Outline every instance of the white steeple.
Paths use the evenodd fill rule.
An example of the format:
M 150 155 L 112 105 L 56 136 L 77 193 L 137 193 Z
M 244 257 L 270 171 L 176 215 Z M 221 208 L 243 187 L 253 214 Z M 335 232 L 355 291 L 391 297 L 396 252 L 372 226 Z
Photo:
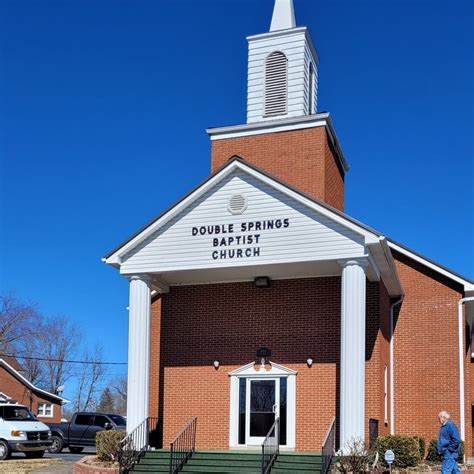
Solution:
M 271 24 L 270 31 L 282 30 L 285 29 L 294 28 L 296 25 L 293 2 L 293 0 L 275 0 L 275 2 Z
M 301 117 L 316 113 L 317 99 L 317 77 L 318 56 L 307 27 L 296 27 L 293 0 L 275 0 L 273 15 L 269 32 L 246 37 L 249 43 L 248 74 L 247 123 L 259 122 L 280 119 Z

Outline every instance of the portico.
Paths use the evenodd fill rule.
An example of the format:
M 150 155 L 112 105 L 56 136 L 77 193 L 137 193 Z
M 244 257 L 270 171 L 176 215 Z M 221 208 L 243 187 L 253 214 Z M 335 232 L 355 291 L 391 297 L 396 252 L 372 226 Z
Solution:
M 151 296 L 172 294 L 175 288 L 199 285 L 223 285 L 234 283 L 253 282 L 255 277 L 265 275 L 273 281 L 338 278 L 340 295 L 338 321 L 333 321 L 340 329 L 339 382 L 339 413 L 335 413 L 340 424 L 341 446 L 354 437 L 365 436 L 366 282 L 382 282 L 392 290 L 394 296 L 400 293 L 396 273 L 384 250 L 384 239 L 321 203 L 302 195 L 238 158 L 235 158 L 183 200 L 162 215 L 128 242 L 107 257 L 107 263 L 119 266 L 121 272 L 130 281 L 128 431 L 132 430 L 149 416 L 150 318 Z M 229 402 L 229 446 L 236 445 L 235 414 L 231 408 L 236 396 L 235 381 L 229 384 L 227 398 Z M 237 252 L 248 245 L 259 251 L 233 259 L 219 254 L 222 250 Z M 295 447 L 296 433 L 300 428 L 293 417 L 293 431 L 288 433 L 289 447 Z M 299 383 L 296 369 L 285 368 L 294 372 L 291 384 L 295 402 Z M 240 195 L 245 205 L 231 209 L 231 201 Z M 284 367 L 275 352 L 271 362 L 277 367 Z M 262 340 L 270 329 L 262 326 Z M 227 372 L 232 380 L 239 369 Z M 241 360 L 240 366 L 247 364 L 249 358 Z M 270 376 L 274 367 L 270 364 L 268 371 Z M 221 357 L 216 349 L 215 358 Z M 267 370 L 260 374 L 268 377 Z

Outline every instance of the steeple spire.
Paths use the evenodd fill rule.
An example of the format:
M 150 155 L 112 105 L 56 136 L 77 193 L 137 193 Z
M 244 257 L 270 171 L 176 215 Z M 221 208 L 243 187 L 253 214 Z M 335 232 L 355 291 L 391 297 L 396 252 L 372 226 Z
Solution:
M 293 0 L 275 0 L 275 2 L 271 24 L 270 31 L 284 30 L 285 29 L 295 28 L 296 24 L 294 11 Z

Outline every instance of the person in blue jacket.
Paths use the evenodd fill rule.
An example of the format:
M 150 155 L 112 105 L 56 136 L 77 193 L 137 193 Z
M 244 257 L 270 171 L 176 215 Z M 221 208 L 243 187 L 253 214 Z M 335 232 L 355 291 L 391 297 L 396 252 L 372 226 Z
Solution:
M 443 457 L 442 466 L 442 474 L 460 473 L 461 472 L 458 466 L 457 461 L 459 456 L 460 444 L 461 442 L 458 430 L 456 426 L 450 419 L 450 414 L 446 411 L 442 411 L 438 414 L 438 418 L 441 425 L 438 437 L 438 453 Z

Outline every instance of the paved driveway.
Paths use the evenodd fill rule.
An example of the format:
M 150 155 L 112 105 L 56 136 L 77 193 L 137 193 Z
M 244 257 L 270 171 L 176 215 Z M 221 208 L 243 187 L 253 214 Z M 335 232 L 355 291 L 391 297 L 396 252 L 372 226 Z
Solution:
M 75 462 L 83 457 L 87 455 L 95 455 L 96 453 L 95 448 L 89 447 L 85 447 L 83 452 L 79 454 L 72 454 L 66 447 L 60 454 L 51 454 L 46 452 L 44 457 L 51 458 L 58 458 L 67 461 Z

